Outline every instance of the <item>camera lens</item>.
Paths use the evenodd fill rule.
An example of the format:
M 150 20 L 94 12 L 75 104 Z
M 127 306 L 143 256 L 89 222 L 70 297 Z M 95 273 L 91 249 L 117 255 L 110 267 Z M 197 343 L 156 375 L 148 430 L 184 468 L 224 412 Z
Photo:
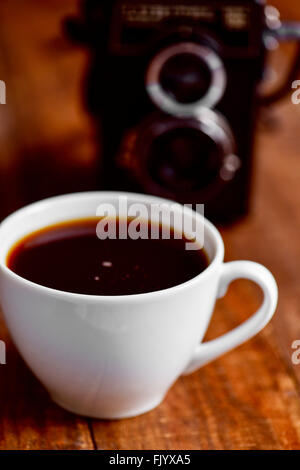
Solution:
M 177 128 L 164 133 L 155 139 L 150 147 L 148 156 L 149 172 L 154 181 L 166 188 L 174 192 L 189 191 L 194 191 L 209 184 L 217 178 L 220 166 L 220 151 L 213 140 L 207 135 L 192 128 Z
M 206 202 L 221 191 L 222 187 L 229 181 L 233 179 L 240 166 L 240 160 L 235 154 L 235 142 L 229 125 L 224 117 L 219 113 L 210 109 L 202 108 L 195 119 L 180 119 L 158 113 L 154 113 L 125 138 L 118 159 L 119 165 L 128 171 L 131 179 L 136 181 L 145 192 L 187 203 L 195 201 Z
M 176 117 L 193 117 L 197 115 L 199 109 L 204 107 L 211 108 L 219 102 L 223 95 L 226 87 L 226 72 L 222 61 L 218 55 L 210 48 L 201 44 L 186 42 L 174 44 L 158 52 L 152 59 L 148 67 L 145 79 L 146 89 L 150 98 L 155 105 L 161 110 Z
M 212 77 L 209 68 L 200 57 L 190 53 L 184 53 L 175 55 L 169 58 L 162 67 L 159 76 L 159 80 L 163 89 L 173 98 L 180 103 L 192 103 L 199 100 L 201 98 L 206 94 L 210 86 Z

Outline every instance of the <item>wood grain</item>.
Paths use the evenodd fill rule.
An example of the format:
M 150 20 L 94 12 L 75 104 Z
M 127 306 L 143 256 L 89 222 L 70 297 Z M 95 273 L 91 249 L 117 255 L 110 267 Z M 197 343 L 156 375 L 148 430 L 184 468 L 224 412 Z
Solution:
M 51 402 L 43 388 L 31 374 L 12 345 L 4 325 L 0 322 L 0 338 L 7 342 L 7 365 L 0 367 L 0 449 L 149 449 L 300 449 L 300 366 L 293 365 L 291 359 L 293 341 L 300 338 L 300 286 L 299 282 L 300 250 L 299 232 L 300 228 L 300 108 L 287 99 L 274 108 L 263 111 L 258 120 L 252 211 L 247 217 L 232 226 L 220 228 L 226 245 L 226 260 L 249 259 L 265 264 L 274 274 L 279 284 L 279 306 L 273 321 L 254 339 L 193 374 L 179 379 L 169 392 L 163 403 L 154 411 L 135 418 L 117 421 L 86 420 L 65 412 Z M 63 187 L 65 172 L 69 172 L 77 188 L 79 175 L 86 185 L 92 183 L 95 161 L 95 144 L 92 123 L 84 111 L 79 89 L 88 58 L 84 51 L 70 46 L 60 35 L 61 18 L 77 9 L 76 0 L 59 1 L 2 0 L 0 4 L 0 52 L 0 79 L 6 80 L 8 89 L 8 104 L 0 107 L 0 195 L 5 204 L 4 213 L 32 199 L 44 188 L 50 193 L 56 189 L 46 181 L 58 170 L 63 193 L 73 188 Z M 261 300 L 261 291 L 248 281 L 235 281 L 224 299 L 219 300 L 206 339 L 214 338 L 237 325 L 254 312 Z M 39 185 L 26 190 L 24 166 L 29 161 L 35 161 L 38 175 L 45 164 L 47 169 Z M 287 18 L 300 19 L 298 1 L 273 0 Z M 290 56 L 289 48 L 285 48 L 275 56 L 274 63 L 283 68 Z
M 98 448 L 111 449 L 231 449 L 300 449 L 300 413 L 299 386 L 288 362 L 283 360 L 278 339 L 271 324 L 258 336 L 246 344 L 190 376 L 181 378 L 170 391 L 166 399 L 159 408 L 145 415 L 136 418 L 114 422 L 94 421 L 93 426 Z M 215 317 L 207 335 L 207 339 L 217 336 L 233 327 L 256 309 L 261 294 L 256 287 L 245 282 L 238 281 L 231 288 L 225 299 L 218 302 Z

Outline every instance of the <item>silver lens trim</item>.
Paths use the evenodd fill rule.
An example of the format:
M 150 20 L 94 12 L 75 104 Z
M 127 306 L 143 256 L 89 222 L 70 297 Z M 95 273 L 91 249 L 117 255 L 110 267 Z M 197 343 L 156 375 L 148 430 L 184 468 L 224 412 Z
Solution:
M 177 117 L 194 117 L 201 107 L 211 108 L 219 102 L 223 95 L 226 87 L 227 79 L 224 65 L 219 56 L 208 47 L 198 44 L 190 42 L 182 42 L 166 48 L 157 54 L 151 62 L 146 73 L 146 89 L 152 101 L 158 108 L 167 113 Z M 184 104 L 178 102 L 169 95 L 162 87 L 159 80 L 161 70 L 166 61 L 172 57 L 184 53 L 193 54 L 200 58 L 206 65 L 210 71 L 211 75 L 211 84 L 206 94 L 200 99 L 192 103 Z
M 223 163 L 222 163 L 219 174 L 220 178 L 224 181 L 230 181 L 234 177 L 236 172 L 241 166 L 240 158 L 235 153 L 235 141 L 230 127 L 226 119 L 219 113 L 214 110 L 206 108 L 199 109 L 194 117 L 198 123 L 199 129 L 207 135 L 217 144 L 221 147 L 224 155 Z

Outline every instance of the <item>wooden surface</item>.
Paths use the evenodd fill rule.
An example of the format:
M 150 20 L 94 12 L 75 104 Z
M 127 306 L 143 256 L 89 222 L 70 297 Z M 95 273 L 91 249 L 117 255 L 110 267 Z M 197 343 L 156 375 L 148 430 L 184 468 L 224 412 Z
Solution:
M 279 285 L 279 305 L 273 321 L 254 339 L 190 376 L 180 378 L 157 409 L 140 417 L 113 422 L 84 419 L 65 412 L 51 402 L 45 391 L 29 371 L 13 347 L 4 325 L 0 322 L 0 338 L 7 342 L 7 364 L 0 366 L 0 449 L 296 449 L 300 449 L 300 367 L 291 363 L 291 343 L 300 337 L 300 128 L 300 108 L 286 100 L 259 118 L 252 210 L 248 217 L 233 226 L 222 230 L 226 248 L 226 260 L 249 259 L 265 264 L 274 273 Z M 47 159 L 42 160 L 41 166 L 53 159 L 48 171 L 56 171 L 58 155 L 66 154 L 68 158 L 62 164 L 73 172 L 75 182 L 78 174 L 84 174 L 87 182 L 92 177 L 94 150 L 92 126 L 80 103 L 79 86 L 87 58 L 84 51 L 70 47 L 60 36 L 60 22 L 62 17 L 76 9 L 76 2 L 55 0 L 46 2 L 13 0 L 2 0 L 0 4 L 0 78 L 7 81 L 8 104 L 0 107 L 0 132 L 1 142 L 0 163 L 1 197 L 5 197 L 10 210 L 36 194 L 25 192 L 24 173 L 18 170 L 20 158 L 36 158 L 47 149 Z M 215 337 L 234 327 L 254 312 L 261 300 L 261 293 L 256 286 L 246 281 L 235 281 L 224 299 L 218 301 L 215 314 L 206 339 Z M 279 5 L 287 17 L 300 19 L 298 0 L 288 2 L 278 1 L 272 3 Z

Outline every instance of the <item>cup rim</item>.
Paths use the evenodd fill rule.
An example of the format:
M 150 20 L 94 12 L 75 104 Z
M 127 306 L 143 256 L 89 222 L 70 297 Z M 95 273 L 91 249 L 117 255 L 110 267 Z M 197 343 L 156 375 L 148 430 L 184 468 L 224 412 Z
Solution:
M 203 217 L 204 225 L 212 237 L 215 245 L 215 255 L 206 268 L 196 276 L 180 284 L 167 288 L 155 291 L 136 294 L 108 295 L 94 295 L 68 292 L 44 286 L 26 279 L 12 271 L 6 264 L 6 256 L 0 260 L 0 268 L 7 276 L 21 284 L 45 294 L 70 300 L 96 302 L 103 301 L 108 302 L 131 301 L 160 297 L 171 294 L 189 287 L 208 276 L 211 272 L 219 263 L 223 261 L 224 253 L 224 245 L 221 235 L 218 230 L 207 218 Z M 56 204 L 68 200 L 82 198 L 114 198 L 124 196 L 148 203 L 165 203 L 174 204 L 175 201 L 146 194 L 120 191 L 85 191 L 60 195 L 43 199 L 25 206 L 19 209 L 8 216 L 0 223 L 0 239 L 2 228 L 18 217 L 29 214 L 33 211 L 37 211 L 44 206 L 46 207 L 50 204 Z M 191 211 L 194 217 L 199 217 L 198 213 L 192 209 Z M 6 251 L 6 255 L 13 244 Z

